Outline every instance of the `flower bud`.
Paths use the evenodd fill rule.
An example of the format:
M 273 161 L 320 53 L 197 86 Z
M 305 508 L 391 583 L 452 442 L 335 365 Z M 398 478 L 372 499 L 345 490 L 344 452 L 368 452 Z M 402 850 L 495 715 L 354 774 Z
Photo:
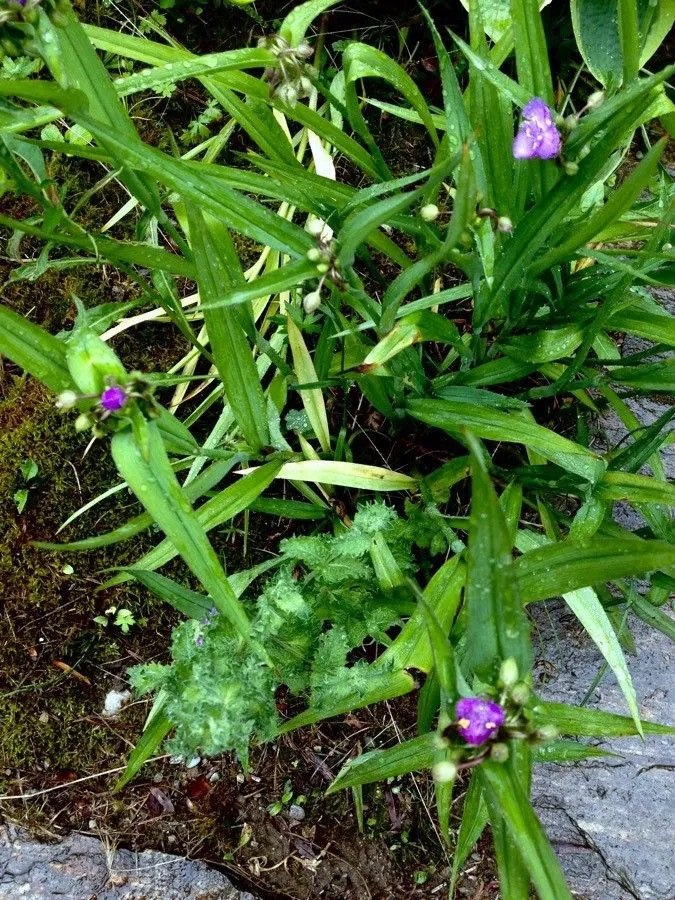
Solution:
M 329 264 L 325 262 L 320 262 L 322 263 L 317 264 L 316 268 L 318 273 L 322 275 L 327 274 L 330 268 Z
M 524 705 L 529 700 L 531 692 L 530 688 L 526 683 L 521 681 L 513 686 L 510 692 L 510 696 L 515 703 L 520 706 Z
M 546 742 L 552 741 L 558 738 L 560 733 L 558 728 L 553 725 L 544 725 L 536 731 L 536 736 L 539 741 Z
M 287 83 L 281 83 L 275 92 L 276 97 L 283 103 L 291 107 L 295 107 L 299 96 L 297 88 L 293 84 Z
M 59 394 L 55 404 L 58 409 L 65 411 L 73 409 L 77 405 L 79 398 L 77 394 L 73 391 L 67 390 Z
M 490 758 L 496 762 L 503 763 L 507 761 L 509 757 L 509 747 L 504 743 L 499 742 L 492 745 L 490 752 Z
M 313 47 L 306 41 L 302 41 L 295 49 L 295 55 L 305 59 L 309 58 L 313 55 L 314 51 Z
M 438 217 L 440 213 L 438 206 L 435 204 L 427 204 L 421 208 L 420 213 L 421 218 L 425 221 L 429 223 L 435 221 Z
M 458 768 L 456 764 L 448 760 L 436 763 L 433 767 L 432 772 L 435 781 L 442 784 L 452 782 L 457 778 Z
M 576 162 L 566 161 L 563 163 L 563 167 L 567 175 L 573 176 L 577 174 L 579 170 L 579 166 Z
M 86 431 L 92 426 L 92 422 L 88 415 L 84 413 L 78 416 L 75 422 L 75 429 L 79 434 Z
M 324 228 L 324 223 L 319 219 L 314 218 L 307 222 L 306 230 L 309 234 L 318 239 L 322 236 Z
M 500 668 L 499 680 L 502 685 L 507 688 L 513 687 L 517 683 L 519 674 L 518 671 L 518 667 L 515 659 L 512 657 L 503 661 Z
M 321 304 L 321 295 L 319 291 L 315 291 L 306 295 L 303 300 L 303 308 L 307 314 L 311 314 L 318 309 Z
M 511 233 L 513 230 L 513 224 L 510 218 L 506 216 L 502 216 L 498 218 L 497 227 L 499 232 L 506 233 Z
M 605 96 L 604 91 L 600 90 L 592 93 L 589 97 L 587 101 L 587 107 L 589 110 L 593 110 L 597 108 L 604 102 Z
M 310 79 L 306 76 L 302 76 L 298 83 L 298 89 L 299 97 L 303 98 L 310 96 L 314 87 Z
M 317 263 L 321 261 L 323 255 L 319 248 L 310 248 L 307 253 L 307 257 L 309 261 Z

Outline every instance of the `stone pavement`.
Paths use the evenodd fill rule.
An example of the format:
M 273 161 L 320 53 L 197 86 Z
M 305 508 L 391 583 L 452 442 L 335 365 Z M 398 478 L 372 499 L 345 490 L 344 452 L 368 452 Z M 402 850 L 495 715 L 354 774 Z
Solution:
M 130 851 L 109 849 L 95 838 L 73 834 L 56 844 L 38 843 L 22 832 L 8 826 L 0 830 L 0 900 L 41 900 L 45 898 L 62 898 L 66 900 L 180 900 L 255 900 L 252 894 L 236 890 L 226 877 L 203 863 L 152 851 L 136 853 Z

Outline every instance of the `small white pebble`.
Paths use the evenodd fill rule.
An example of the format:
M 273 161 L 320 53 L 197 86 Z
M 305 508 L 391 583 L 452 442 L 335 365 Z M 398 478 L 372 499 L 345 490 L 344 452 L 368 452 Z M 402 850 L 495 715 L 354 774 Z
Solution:
M 201 757 L 195 756 L 188 761 L 186 765 L 187 769 L 192 769 L 198 766 L 201 762 Z
M 123 706 L 128 702 L 131 697 L 131 693 L 127 690 L 122 691 L 110 690 L 107 694 L 104 701 L 104 706 L 101 715 L 105 718 L 115 718 L 120 712 Z

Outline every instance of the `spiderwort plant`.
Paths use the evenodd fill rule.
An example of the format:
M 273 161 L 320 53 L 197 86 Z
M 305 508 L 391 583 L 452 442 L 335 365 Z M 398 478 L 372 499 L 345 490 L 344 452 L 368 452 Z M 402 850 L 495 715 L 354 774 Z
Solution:
M 129 524 L 69 548 L 84 549 L 116 542 L 156 522 L 166 538 L 112 584 L 137 576 L 186 615 L 172 645 L 173 665 L 134 673 L 136 688 L 159 697 L 151 731 L 132 758 L 127 780 L 170 731 L 183 749 L 247 753 L 249 739 L 258 740 L 421 688 L 419 737 L 399 748 L 363 754 L 340 773 L 331 790 L 446 764 L 437 806 L 447 825 L 450 790 L 458 770 L 471 777 L 469 792 L 491 823 L 503 883 L 535 886 L 543 898 L 569 896 L 528 800 L 529 771 L 538 745 L 560 728 L 602 737 L 605 719 L 591 710 L 547 707 L 532 692 L 532 653 L 525 605 L 564 595 L 620 683 L 631 716 L 615 727 L 627 734 L 647 731 L 612 617 L 621 603 L 664 630 L 661 587 L 675 564 L 667 507 L 675 498 L 658 453 L 667 436 L 665 418 L 640 434 L 624 395 L 673 388 L 669 364 L 621 361 L 616 333 L 673 346 L 672 318 L 640 284 L 668 284 L 667 188 L 659 165 L 665 142 L 656 143 L 617 189 L 610 182 L 632 133 L 669 105 L 662 86 L 673 69 L 629 81 L 622 90 L 574 100 L 581 113 L 559 125 L 543 27 L 536 0 L 512 0 L 513 33 L 489 52 L 479 4 L 471 3 L 470 42 L 455 41 L 469 63 L 468 80 L 459 82 L 445 41 L 428 19 L 439 59 L 445 107 L 433 110 L 409 74 L 382 51 L 355 40 L 346 46 L 333 77 L 309 51 L 307 29 L 331 0 L 302 3 L 261 46 L 198 57 L 170 44 L 81 26 L 66 3 L 67 29 L 57 28 L 44 0 L 34 27 L 17 13 L 1 25 L 9 46 L 41 54 L 55 82 L 0 81 L 10 130 L 0 160 L 14 191 L 29 197 L 38 212 L 25 222 L 0 213 L 0 225 L 60 248 L 82 265 L 94 255 L 130 278 L 153 317 L 170 320 L 193 347 L 174 372 L 151 383 L 175 388 L 172 406 L 181 412 L 188 388 L 197 382 L 189 425 L 201 428 L 206 410 L 218 410 L 217 423 L 199 441 L 121 361 L 95 328 L 76 328 L 66 342 L 0 305 L 0 349 L 80 412 L 79 424 L 108 439 L 119 472 L 147 511 Z M 318 535 L 283 547 L 284 573 L 267 581 L 254 603 L 242 601 L 241 579 L 227 575 L 206 534 L 248 509 L 278 478 L 302 492 L 302 501 L 264 497 L 263 509 L 319 522 Z M 92 142 L 68 141 L 68 157 L 95 158 L 119 176 L 137 208 L 136 241 L 123 241 L 89 227 L 65 191 L 58 203 L 38 174 L 63 142 L 38 129 L 65 121 Z M 142 141 L 121 99 L 195 77 L 233 123 L 182 160 Z M 365 408 L 400 450 L 421 423 L 437 438 L 433 452 L 408 457 L 408 473 L 352 462 L 359 410 Z M 423 130 L 431 166 L 394 179 L 362 104 L 381 107 Z M 630 444 L 603 455 L 589 445 L 582 408 L 593 410 L 607 401 L 631 430 Z M 307 711 L 280 724 L 272 692 L 281 683 L 309 698 Z M 390 506 L 356 503 L 357 492 L 409 491 L 404 526 Z M 625 534 L 610 522 L 618 499 L 634 504 L 647 523 L 639 534 Z M 180 553 L 203 592 L 187 591 L 155 571 Z M 148 65 L 112 82 L 93 47 Z M 240 167 L 218 165 L 232 126 L 253 152 Z M 578 413 L 579 431 L 562 434 L 549 402 Z M 462 520 L 456 491 L 472 470 L 472 517 Z M 347 662 L 367 638 L 383 649 L 375 662 Z M 645 608 L 630 580 L 659 571 Z M 263 250 L 246 271 L 233 234 Z M 397 105 L 369 96 L 372 77 L 400 98 Z M 351 606 L 319 604 L 338 584 Z M 248 466 L 201 505 L 196 506 L 239 464 Z M 359 177 L 340 181 L 338 154 Z M 512 55 L 520 81 L 510 78 L 499 64 Z M 300 560 L 308 580 L 299 588 L 291 573 Z M 29 167 L 22 135 L 31 137 Z M 491 476 L 506 489 L 497 499 Z

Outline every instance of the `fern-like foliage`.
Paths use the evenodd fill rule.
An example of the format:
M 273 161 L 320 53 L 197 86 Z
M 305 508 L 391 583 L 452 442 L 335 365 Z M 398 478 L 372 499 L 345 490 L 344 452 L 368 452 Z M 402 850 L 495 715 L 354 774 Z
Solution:
M 324 709 L 348 699 L 359 699 L 390 674 L 382 669 L 375 670 L 366 660 L 362 649 L 367 642 L 388 645 L 392 630 L 402 625 L 400 599 L 381 585 L 370 557 L 374 539 L 385 540 L 402 572 L 415 572 L 414 546 L 437 553 L 446 551 L 452 536 L 436 507 L 407 504 L 405 517 L 399 517 L 394 509 L 379 501 L 359 506 L 350 529 L 343 526 L 333 535 L 320 534 L 290 538 L 281 542 L 282 565 L 247 602 L 255 641 L 243 643 L 233 632 L 228 622 L 214 612 L 203 621 L 187 620 L 174 629 L 170 665 L 151 663 L 131 669 L 130 679 L 138 694 L 163 692 L 166 713 L 176 727 L 166 749 L 185 758 L 198 754 L 210 756 L 233 750 L 246 767 L 250 741 L 270 739 L 278 725 L 275 693 L 284 684 L 293 694 L 305 697 L 312 707 Z M 264 647 L 272 666 L 255 647 Z

